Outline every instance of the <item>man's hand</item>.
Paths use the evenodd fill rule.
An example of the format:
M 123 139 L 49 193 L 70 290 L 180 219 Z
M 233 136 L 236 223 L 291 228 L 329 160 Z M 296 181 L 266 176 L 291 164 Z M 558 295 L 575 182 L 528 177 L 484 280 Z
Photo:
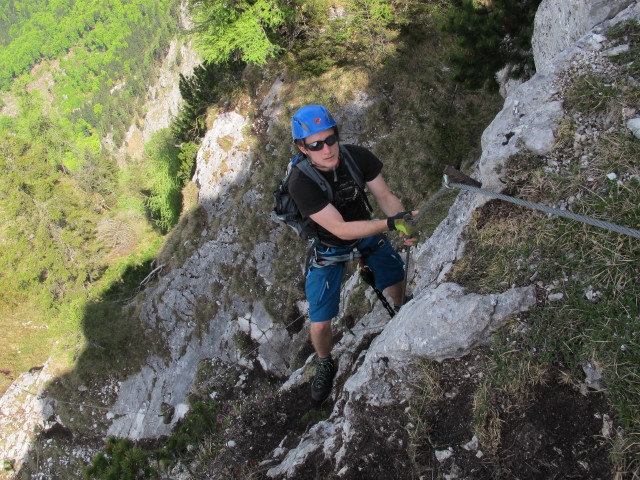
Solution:
M 416 213 L 409 211 L 404 211 L 392 216 L 387 218 L 387 225 L 390 230 L 397 230 L 411 238 L 417 231 L 417 227 L 413 217 Z

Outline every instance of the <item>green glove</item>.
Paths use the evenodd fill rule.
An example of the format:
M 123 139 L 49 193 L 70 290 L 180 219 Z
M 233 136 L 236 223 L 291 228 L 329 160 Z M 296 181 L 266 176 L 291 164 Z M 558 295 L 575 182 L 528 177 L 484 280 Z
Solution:
M 392 216 L 387 218 L 387 223 L 389 230 L 397 230 L 410 237 L 417 232 L 417 227 L 412 214 L 410 211 L 404 211 Z

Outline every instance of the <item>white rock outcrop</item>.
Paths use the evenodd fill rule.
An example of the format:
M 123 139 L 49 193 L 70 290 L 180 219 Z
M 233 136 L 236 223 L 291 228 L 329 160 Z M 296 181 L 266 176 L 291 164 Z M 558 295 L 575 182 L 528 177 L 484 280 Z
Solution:
M 377 406 L 396 403 L 410 391 L 397 386 L 390 390 L 394 382 L 389 382 L 387 372 L 391 372 L 394 379 L 402 378 L 399 373 L 410 365 L 417 356 L 441 361 L 448 358 L 456 358 L 467 353 L 474 347 L 485 344 L 495 330 L 502 326 L 510 316 L 526 310 L 535 303 L 535 290 L 533 286 L 511 289 L 501 294 L 486 295 L 466 294 L 461 286 L 453 283 L 443 283 L 422 292 L 402 309 L 388 324 L 383 331 L 371 344 L 361 366 L 344 384 L 344 391 L 349 394 L 349 401 L 365 399 L 370 404 Z
M 249 174 L 251 161 L 250 151 L 244 138 L 242 130 L 248 124 L 249 120 L 234 112 L 227 112 L 217 116 L 212 126 L 205 135 L 200 149 L 197 155 L 196 170 L 193 180 L 199 188 L 199 202 L 207 211 L 210 217 L 218 215 L 226 211 L 229 206 L 227 193 L 232 186 L 242 184 Z
M 572 45 L 595 26 L 615 16 L 624 9 L 635 2 L 630 0 L 542 0 L 535 17 L 534 28 L 534 34 L 532 40 L 536 70 L 539 75 L 543 75 L 557 67 L 556 56 Z
M 183 102 L 179 89 L 179 79 L 180 75 L 188 76 L 192 74 L 194 67 L 201 63 L 201 59 L 194 49 L 191 43 L 183 40 L 172 40 L 170 44 L 162 65 L 159 71 L 159 76 L 147 92 L 146 99 L 146 112 L 142 119 L 135 119 L 126 133 L 123 144 L 119 151 L 120 155 L 126 154 L 134 158 L 141 158 L 144 150 L 144 145 L 152 138 L 153 134 L 170 126 L 172 119 L 176 117 Z
M 41 397 L 49 383 L 54 377 L 47 362 L 40 368 L 21 374 L 12 384 L 0 399 L 0 448 L 0 457 L 4 460 L 13 459 L 15 467 L 19 466 L 33 438 L 34 431 L 46 429 L 46 425 L 50 422 L 53 412 L 49 400 L 45 397 Z

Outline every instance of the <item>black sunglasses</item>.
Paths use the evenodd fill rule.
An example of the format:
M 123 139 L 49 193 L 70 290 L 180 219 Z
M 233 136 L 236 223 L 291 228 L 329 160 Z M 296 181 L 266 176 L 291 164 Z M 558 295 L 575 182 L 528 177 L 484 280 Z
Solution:
M 323 149 L 325 144 L 331 146 L 335 144 L 339 139 L 338 134 L 333 134 L 322 140 L 313 142 L 308 144 L 304 144 L 307 149 L 311 151 L 319 151 Z

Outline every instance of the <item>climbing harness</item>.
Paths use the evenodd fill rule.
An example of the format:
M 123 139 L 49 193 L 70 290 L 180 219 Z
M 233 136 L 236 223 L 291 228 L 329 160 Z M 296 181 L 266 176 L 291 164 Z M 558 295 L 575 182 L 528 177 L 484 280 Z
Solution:
M 509 196 L 481 188 L 482 184 L 457 170 L 453 167 L 449 166 L 445 168 L 443 178 L 443 185 L 438 192 L 434 195 L 420 212 L 416 218 L 416 223 L 424 212 L 428 210 L 439 197 L 448 189 L 457 188 L 478 193 L 515 204 L 541 211 L 545 213 L 559 216 L 634 237 L 640 239 L 640 231 L 608 222 L 577 214 L 566 210 L 562 210 L 544 205 Z
M 349 252 L 338 255 L 326 255 L 318 254 L 317 249 L 317 242 L 313 242 L 310 251 L 309 267 L 314 268 L 321 268 L 350 261 L 356 260 L 360 268 L 360 275 L 364 282 L 368 284 L 372 288 L 383 305 L 392 318 L 395 314 L 395 311 L 381 291 L 376 288 L 373 272 L 369 268 L 364 262 L 364 259 L 370 255 L 376 250 L 385 244 L 385 237 L 381 237 L 377 244 L 366 248 L 360 251 L 354 246 Z
M 317 255 L 319 254 L 312 255 L 310 262 L 310 266 L 314 268 L 321 268 L 340 263 L 343 263 L 361 258 L 362 254 L 354 248 L 348 253 L 339 255 L 321 256 Z

